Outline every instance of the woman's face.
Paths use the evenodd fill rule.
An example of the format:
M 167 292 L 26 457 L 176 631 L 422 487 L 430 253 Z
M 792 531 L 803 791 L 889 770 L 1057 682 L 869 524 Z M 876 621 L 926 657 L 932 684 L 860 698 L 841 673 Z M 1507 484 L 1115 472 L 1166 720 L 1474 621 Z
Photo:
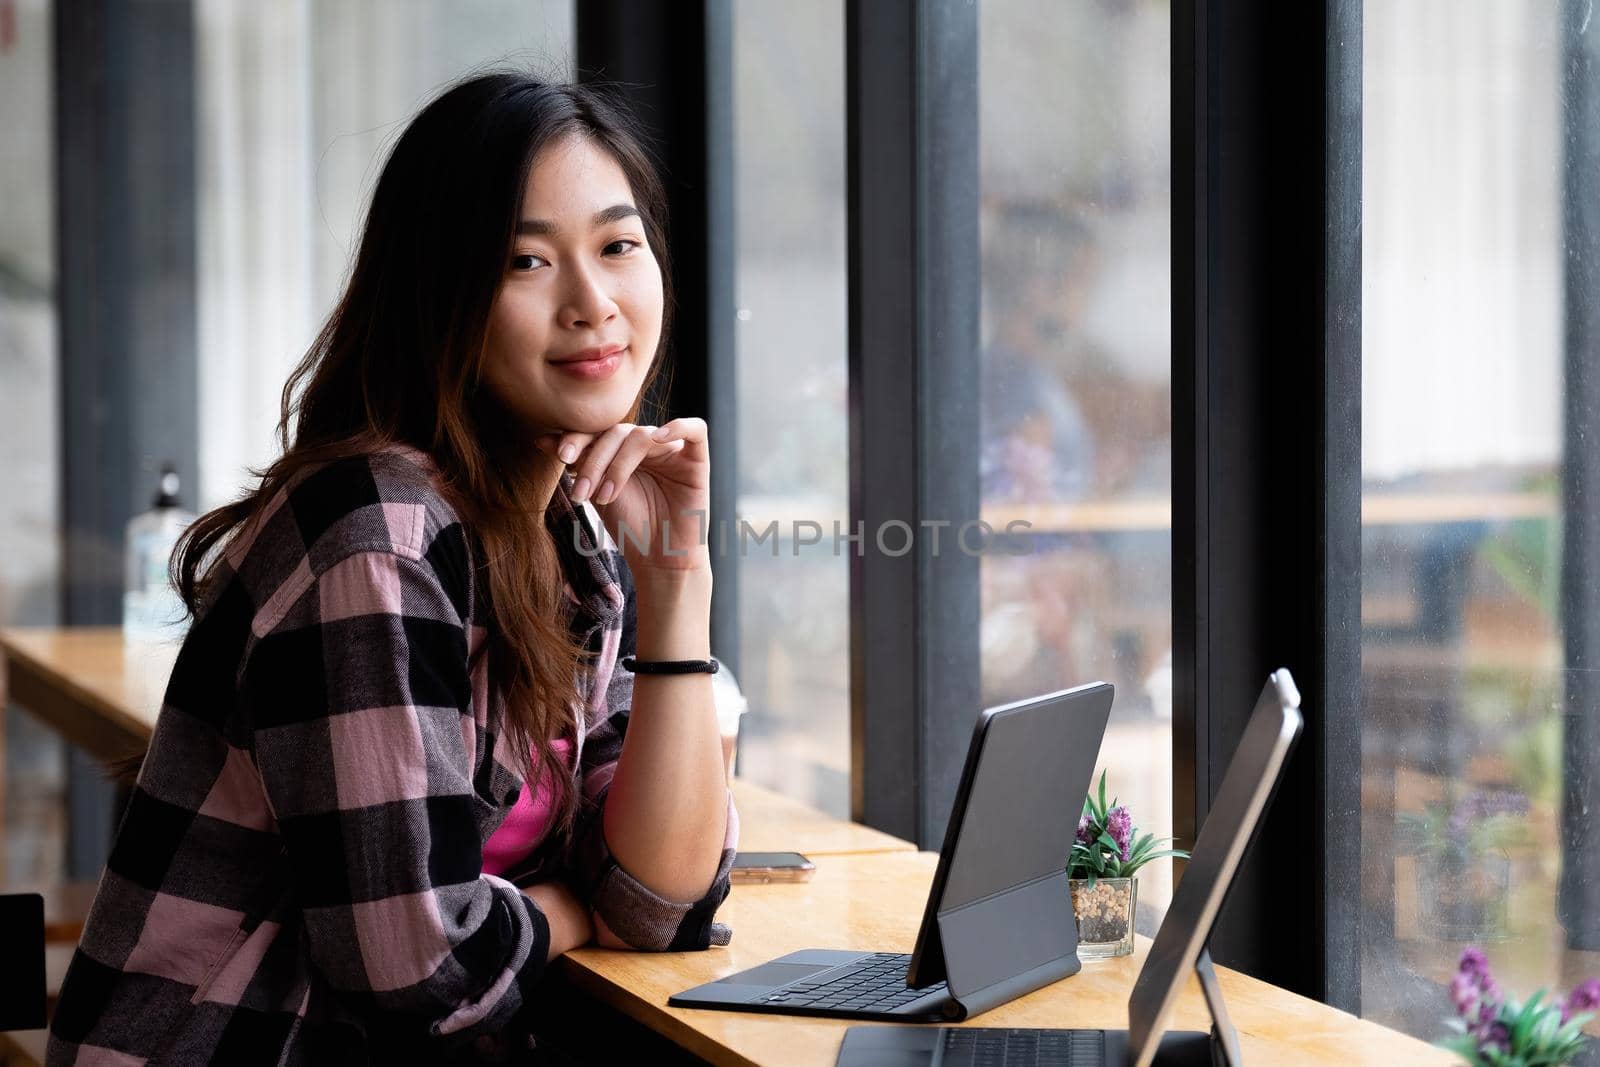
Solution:
M 536 433 L 563 431 L 598 433 L 624 420 L 637 399 L 659 340 L 663 309 L 662 278 L 624 171 L 608 153 L 584 138 L 570 137 L 547 146 L 535 157 L 524 192 L 518 232 L 490 313 L 485 345 L 484 379 L 503 405 Z

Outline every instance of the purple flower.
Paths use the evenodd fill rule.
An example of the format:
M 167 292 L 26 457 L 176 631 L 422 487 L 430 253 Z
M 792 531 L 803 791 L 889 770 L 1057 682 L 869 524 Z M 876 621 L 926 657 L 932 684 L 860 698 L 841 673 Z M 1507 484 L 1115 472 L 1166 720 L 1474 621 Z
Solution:
M 1445 829 L 1446 838 L 1453 843 L 1465 844 L 1467 837 L 1475 826 L 1489 819 L 1499 817 L 1522 817 L 1528 814 L 1528 802 L 1525 795 L 1512 791 L 1496 790 L 1492 791 L 1474 791 L 1461 798 L 1453 805 L 1448 808 L 1449 814 Z
M 1125 807 L 1119 805 L 1111 809 L 1107 817 L 1106 827 L 1117 845 L 1121 860 L 1125 861 L 1129 859 L 1133 829 L 1131 816 Z
M 1488 960 L 1479 948 L 1470 947 L 1463 951 L 1458 968 L 1448 987 L 1449 995 L 1459 1017 L 1456 1028 L 1467 1035 L 1477 1050 L 1473 1062 L 1498 1062 L 1515 1053 L 1518 1062 L 1553 1062 L 1548 1053 L 1554 1050 L 1552 1018 L 1559 1009 L 1562 1027 L 1575 1017 L 1600 1007 L 1600 978 L 1592 978 L 1574 987 L 1565 999 L 1527 1006 L 1518 1012 L 1534 1031 L 1522 1025 L 1514 1043 L 1502 992 L 1490 972 Z M 1557 1042 L 1564 1050 L 1568 1045 Z
M 1474 1037 L 1482 1042 L 1488 1039 L 1496 1026 L 1502 999 L 1501 993 L 1490 972 L 1486 956 L 1477 947 L 1468 947 L 1462 954 L 1458 969 L 1449 986 L 1449 994 L 1459 1016 L 1465 1021 Z
M 1088 814 L 1084 814 L 1080 818 L 1076 831 L 1076 839 L 1078 843 L 1086 846 L 1091 844 L 1096 836 Z
M 1590 1012 L 1600 1007 L 1600 979 L 1592 978 L 1574 988 L 1563 1003 L 1561 1020 L 1563 1024 L 1567 1023 L 1573 1015 Z
M 1519 792 L 1501 790 L 1482 795 L 1481 802 L 1483 816 L 1524 816 L 1528 814 L 1529 805 L 1526 796 Z
M 1478 1044 L 1480 1051 L 1486 1051 L 1493 1050 L 1507 1053 L 1510 1049 L 1510 1037 L 1508 1028 L 1504 1023 L 1495 1022 L 1484 1031 L 1478 1038 Z

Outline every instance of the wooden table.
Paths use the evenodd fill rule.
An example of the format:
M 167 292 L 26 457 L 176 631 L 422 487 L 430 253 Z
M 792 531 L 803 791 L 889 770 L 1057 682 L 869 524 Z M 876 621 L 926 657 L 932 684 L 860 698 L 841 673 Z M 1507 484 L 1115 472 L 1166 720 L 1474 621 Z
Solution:
M 667 1007 L 669 995 L 805 947 L 911 952 L 937 855 L 901 852 L 821 857 L 811 883 L 736 886 L 718 916 L 734 928 L 732 944 L 704 952 L 655 955 L 586 948 L 568 954 L 558 962 L 562 974 L 574 985 L 715 1065 L 831 1067 L 851 1021 Z M 1229 970 L 1218 968 L 1221 985 L 1248 1065 L 1446 1065 L 1457 1061 L 1427 1044 Z M 1085 965 L 1083 972 L 961 1024 L 969 1026 L 1120 1028 L 1127 1026 L 1126 999 L 1150 945 L 1142 938 L 1133 957 Z M 1170 1022 L 1175 1029 L 1206 1029 L 1210 1024 L 1197 983 L 1191 982 Z
M 752 852 L 798 851 L 810 858 L 834 855 L 882 852 L 916 852 L 915 844 L 863 824 L 837 819 L 791 798 L 741 778 L 734 778 L 732 790 L 740 818 L 740 850 Z
M 4 655 L 9 699 L 47 723 L 76 745 L 99 759 L 119 759 L 143 749 L 151 736 L 178 647 L 171 643 L 126 641 L 120 628 L 114 627 L 0 629 L 0 649 Z

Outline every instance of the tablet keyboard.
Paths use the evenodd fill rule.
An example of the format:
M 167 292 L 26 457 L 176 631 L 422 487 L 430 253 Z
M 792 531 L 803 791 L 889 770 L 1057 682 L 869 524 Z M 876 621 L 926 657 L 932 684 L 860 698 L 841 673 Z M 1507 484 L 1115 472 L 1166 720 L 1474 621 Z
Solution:
M 945 982 L 919 988 L 907 988 L 906 981 L 910 960 L 909 954 L 881 953 L 858 960 L 852 970 L 820 983 L 808 981 L 797 983 L 769 994 L 764 999 L 766 1003 L 845 1011 L 890 1011 L 930 993 L 945 990 Z
M 942 1067 L 1102 1067 L 1104 1060 L 1104 1033 L 1097 1030 L 1052 1030 L 953 1028 L 945 1031 Z

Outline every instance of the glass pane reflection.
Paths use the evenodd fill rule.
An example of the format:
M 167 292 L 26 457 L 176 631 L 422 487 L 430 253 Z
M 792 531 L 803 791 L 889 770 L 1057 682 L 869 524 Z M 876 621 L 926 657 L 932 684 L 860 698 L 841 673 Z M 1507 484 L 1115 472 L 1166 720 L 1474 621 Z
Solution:
M 1117 685 L 1116 705 L 1101 757 L 1112 787 L 1142 827 L 1163 836 L 1171 832 L 1170 298 L 1169 4 L 1156 0 L 1058 4 L 1035 0 L 992 0 L 980 6 L 981 231 L 983 251 L 982 517 L 998 530 L 1014 519 L 1032 523 L 1020 555 L 985 554 L 981 563 L 983 697 L 991 705 L 1099 678 Z M 1161 912 L 1170 896 L 1170 862 L 1160 861 L 1140 874 L 1145 912 Z
M 1600 397 L 1567 396 L 1565 316 L 1574 300 L 1592 317 L 1595 288 L 1569 284 L 1565 270 L 1594 271 L 1595 264 L 1564 256 L 1563 200 L 1600 196 L 1594 173 L 1563 174 L 1563 5 L 1418 0 L 1407 4 L 1367 4 L 1364 12 L 1362 674 L 1362 1008 L 1366 1016 L 1426 1038 L 1440 1037 L 1451 1008 L 1446 988 L 1464 945 L 1482 945 L 1503 988 L 1522 997 L 1542 988 L 1564 991 L 1600 968 L 1600 911 L 1594 907 L 1596 851 L 1562 845 L 1563 804 L 1584 803 L 1583 775 L 1595 782 L 1595 751 L 1564 751 L 1573 730 L 1596 714 L 1584 671 L 1568 669 L 1565 643 L 1576 618 L 1563 616 L 1563 584 L 1594 585 L 1593 560 L 1563 559 L 1563 525 L 1593 526 L 1593 501 L 1565 499 L 1562 466 L 1575 456 L 1563 430 L 1567 400 L 1591 409 Z

